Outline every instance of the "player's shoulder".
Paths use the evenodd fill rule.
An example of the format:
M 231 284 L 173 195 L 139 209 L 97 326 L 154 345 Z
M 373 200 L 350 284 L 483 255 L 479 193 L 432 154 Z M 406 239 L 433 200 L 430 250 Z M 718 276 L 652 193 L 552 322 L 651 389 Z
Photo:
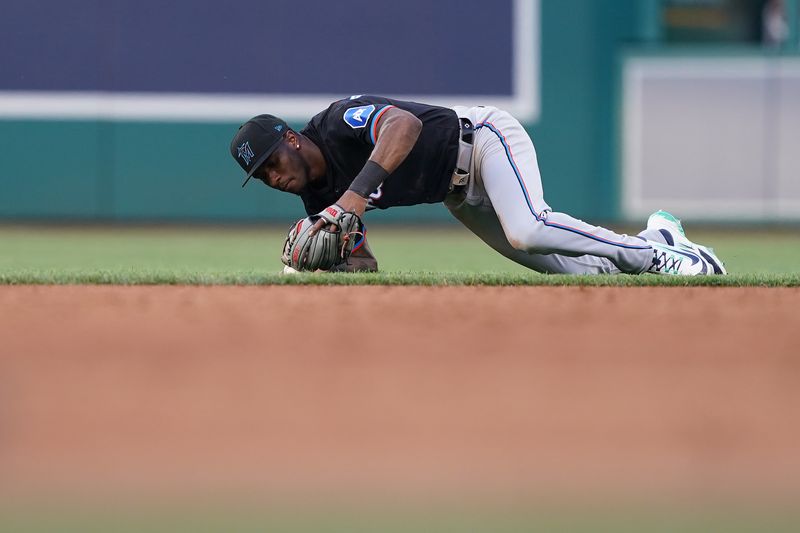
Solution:
M 392 104 L 392 100 L 383 96 L 359 94 L 357 95 L 353 95 L 336 101 L 331 104 L 331 108 L 340 109 L 346 109 L 366 105 L 373 105 L 380 106 Z
M 333 102 L 325 109 L 312 118 L 309 124 L 319 129 L 327 130 L 344 128 L 349 130 L 365 128 L 376 112 L 388 105 L 392 105 L 392 101 L 385 97 L 370 95 L 354 95 Z
M 391 100 L 385 97 L 372 95 L 355 95 L 333 102 L 328 110 L 335 116 L 342 119 L 352 127 L 356 127 L 364 123 L 367 118 L 375 111 L 392 104 Z

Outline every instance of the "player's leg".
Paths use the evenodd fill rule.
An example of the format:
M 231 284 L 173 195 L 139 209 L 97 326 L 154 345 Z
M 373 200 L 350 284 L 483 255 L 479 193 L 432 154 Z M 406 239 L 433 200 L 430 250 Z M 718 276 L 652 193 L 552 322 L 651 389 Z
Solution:
M 587 255 L 576 257 L 572 257 L 556 254 L 542 255 L 529 253 L 515 249 L 510 245 L 494 210 L 489 206 L 470 205 L 460 197 L 454 195 L 447 198 L 444 203 L 453 215 L 457 219 L 488 245 L 495 250 L 512 261 L 542 273 L 591 274 L 616 274 L 620 272 L 610 260 L 600 257 Z
M 588 255 L 609 259 L 621 272 L 638 274 L 647 270 L 653 262 L 653 249 L 644 239 L 616 233 L 607 229 L 589 224 L 563 213 L 552 212 L 544 200 L 536 153 L 532 142 L 519 122 L 506 112 L 486 107 L 485 112 L 477 118 L 473 160 L 474 176 L 486 192 L 497 215 L 509 243 L 514 249 L 530 254 L 542 255 L 555 254 L 573 257 Z

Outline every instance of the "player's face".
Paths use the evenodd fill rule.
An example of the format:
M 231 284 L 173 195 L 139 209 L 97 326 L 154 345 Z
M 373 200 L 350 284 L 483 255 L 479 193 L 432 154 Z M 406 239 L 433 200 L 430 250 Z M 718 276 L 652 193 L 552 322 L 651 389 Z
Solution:
M 308 164 L 292 144 L 286 139 L 270 156 L 253 176 L 272 188 L 298 195 L 308 185 L 310 177 L 310 169 Z

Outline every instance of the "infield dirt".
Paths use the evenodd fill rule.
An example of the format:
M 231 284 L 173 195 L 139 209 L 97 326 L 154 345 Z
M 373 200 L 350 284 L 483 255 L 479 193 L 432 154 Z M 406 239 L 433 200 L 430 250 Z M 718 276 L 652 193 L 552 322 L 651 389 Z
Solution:
M 0 289 L 0 498 L 27 498 L 111 495 L 262 494 L 289 498 L 336 495 L 437 498 L 457 495 L 501 498 L 505 495 L 672 497 L 795 498 L 800 492 L 800 289 L 452 287 L 172 287 L 24 286 Z

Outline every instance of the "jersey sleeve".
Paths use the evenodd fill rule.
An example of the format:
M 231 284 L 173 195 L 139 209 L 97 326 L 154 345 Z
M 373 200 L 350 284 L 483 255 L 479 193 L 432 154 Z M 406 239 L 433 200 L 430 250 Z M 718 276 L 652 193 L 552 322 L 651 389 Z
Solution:
M 377 127 L 382 116 L 390 109 L 396 107 L 384 98 L 359 96 L 337 102 L 333 107 L 330 118 L 338 134 L 355 139 L 366 145 L 374 146 L 377 140 Z

